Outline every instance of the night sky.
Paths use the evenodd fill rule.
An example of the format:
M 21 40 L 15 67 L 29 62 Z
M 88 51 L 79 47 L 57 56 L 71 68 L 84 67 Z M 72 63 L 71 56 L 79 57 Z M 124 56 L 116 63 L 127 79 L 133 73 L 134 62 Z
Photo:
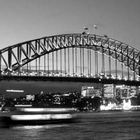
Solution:
M 38 38 L 51 35 L 71 33 L 81 33 L 84 27 L 88 27 L 90 32 L 101 35 L 107 35 L 112 38 L 123 42 L 140 50 L 140 0 L 0 0 L 0 49 L 4 48 L 6 47 L 20 42 Z M 94 28 L 94 25 L 97 25 L 97 29 Z

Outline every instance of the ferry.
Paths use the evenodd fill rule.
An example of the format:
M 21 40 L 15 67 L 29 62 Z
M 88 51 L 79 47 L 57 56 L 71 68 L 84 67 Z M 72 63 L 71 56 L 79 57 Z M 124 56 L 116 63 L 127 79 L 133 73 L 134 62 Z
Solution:
M 73 122 L 76 118 L 77 117 L 75 113 L 75 109 L 73 108 L 40 108 L 30 107 L 25 107 L 19 106 L 21 107 L 15 107 L 17 108 L 13 111 L 6 112 L 2 112 L 0 116 L 0 120 L 3 124 L 7 126 L 8 125 L 40 125 L 54 123 L 66 123 Z

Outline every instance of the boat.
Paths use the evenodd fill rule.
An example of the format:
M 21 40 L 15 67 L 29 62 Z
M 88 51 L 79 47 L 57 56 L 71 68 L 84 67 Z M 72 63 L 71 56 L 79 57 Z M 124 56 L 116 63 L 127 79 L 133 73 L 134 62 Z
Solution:
M 21 107 L 17 107 L 14 111 L 5 112 L 1 113 L 0 117 L 0 121 L 6 126 L 17 125 L 40 125 L 54 123 L 68 123 L 73 122 L 76 118 L 75 109 L 73 108 L 62 108 L 64 107 L 58 108 L 43 108 L 29 107 L 25 107 L 19 106 Z

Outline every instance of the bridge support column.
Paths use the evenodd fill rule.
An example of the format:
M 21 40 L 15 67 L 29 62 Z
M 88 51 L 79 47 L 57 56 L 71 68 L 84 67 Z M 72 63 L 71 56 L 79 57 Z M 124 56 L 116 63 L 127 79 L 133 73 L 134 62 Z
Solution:
M 110 50 L 109 53 L 109 78 L 113 77 L 112 76 L 111 69 L 111 61 Z
M 95 52 L 95 76 L 98 77 L 98 53 L 96 49 Z
M 12 48 L 9 48 L 8 51 L 8 66 L 9 70 L 8 75 L 11 75 L 12 69 Z
M 105 76 L 105 61 L 104 52 L 104 48 L 102 46 L 102 72 L 104 78 Z
M 115 75 L 116 79 L 115 77 L 116 80 L 118 76 L 117 72 L 118 72 L 117 68 L 118 70 L 117 66 L 118 68 L 117 56 L 117 51 L 115 49 Z
M 21 48 L 19 46 L 17 49 L 17 54 L 18 60 L 20 64 L 18 71 L 18 73 L 20 76 L 22 71 L 21 68 L 22 70 L 21 64 L 22 66 L 21 53 Z

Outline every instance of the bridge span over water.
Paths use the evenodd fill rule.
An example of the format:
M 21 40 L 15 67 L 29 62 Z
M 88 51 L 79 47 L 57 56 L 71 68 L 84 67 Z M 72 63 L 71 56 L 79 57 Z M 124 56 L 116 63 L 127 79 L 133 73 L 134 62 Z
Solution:
M 100 83 L 108 83 L 129 85 L 136 86 L 140 86 L 140 51 L 120 41 L 110 38 L 106 36 L 101 36 L 93 34 L 85 34 L 76 33 L 72 34 L 64 34 L 44 37 L 19 43 L 2 49 L 0 51 L 0 78 L 1 82 L 7 80 L 30 81 L 51 81 L 74 82 Z

